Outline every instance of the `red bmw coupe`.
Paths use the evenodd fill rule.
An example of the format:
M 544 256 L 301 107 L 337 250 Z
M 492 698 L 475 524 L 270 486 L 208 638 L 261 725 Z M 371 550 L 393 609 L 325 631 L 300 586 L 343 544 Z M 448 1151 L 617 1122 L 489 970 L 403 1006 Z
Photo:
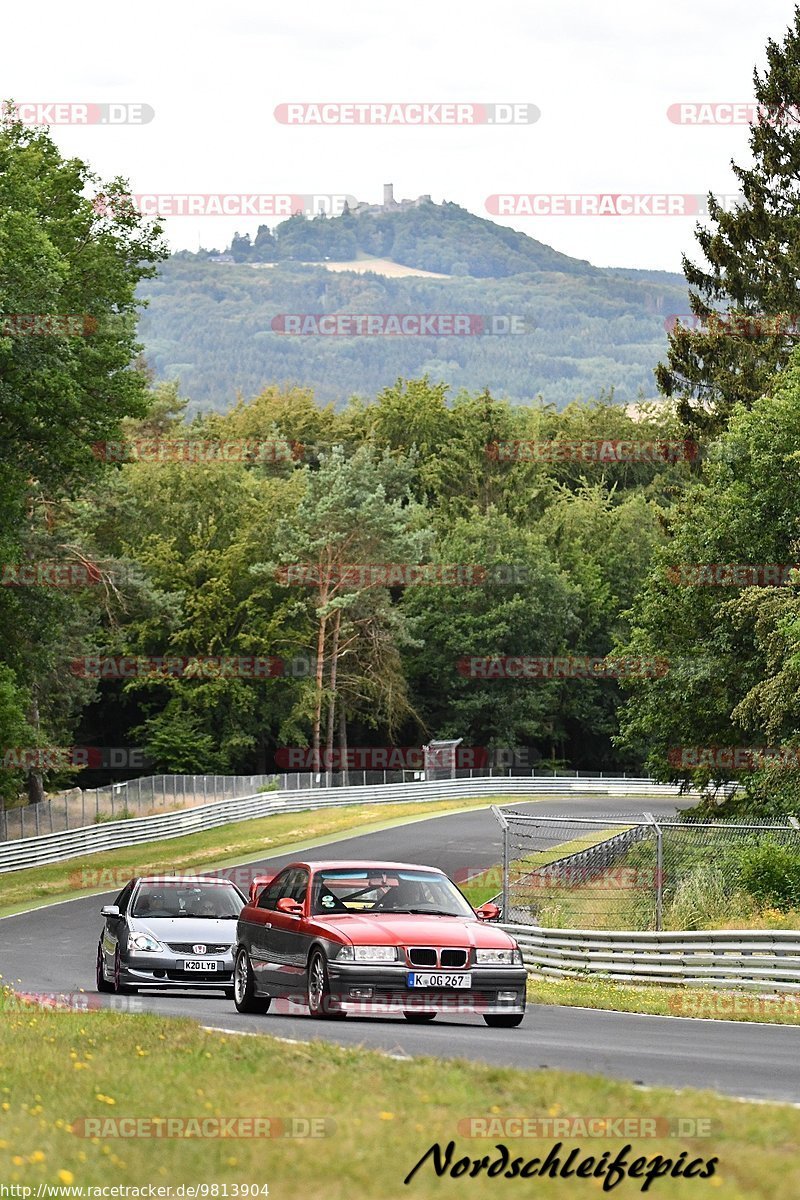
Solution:
M 266 1012 L 274 998 L 301 1001 L 314 1017 L 343 1017 L 350 1013 L 382 1015 L 401 1012 L 410 1021 L 427 1022 L 440 1013 L 479 1013 L 489 1026 L 513 1027 L 523 1021 L 526 999 L 526 973 L 518 945 L 504 930 L 490 924 L 500 913 L 493 903 L 474 910 L 453 882 L 439 869 L 415 865 L 366 861 L 358 862 L 294 862 L 252 892 L 238 919 L 234 972 L 234 999 L 238 1012 Z

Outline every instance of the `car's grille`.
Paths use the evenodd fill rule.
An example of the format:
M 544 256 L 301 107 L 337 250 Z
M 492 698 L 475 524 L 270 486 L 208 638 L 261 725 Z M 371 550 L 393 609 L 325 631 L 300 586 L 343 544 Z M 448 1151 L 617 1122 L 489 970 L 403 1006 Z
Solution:
M 231 944 L 217 944 L 196 942 L 194 943 L 168 943 L 168 948 L 175 953 L 190 954 L 195 954 L 194 946 L 199 945 L 205 945 L 205 950 L 203 956 L 207 955 L 226 954 L 232 949 Z
M 417 967 L 464 968 L 468 963 L 468 950 L 453 948 L 442 949 L 437 953 L 436 949 L 429 947 L 409 947 L 407 953 L 410 964 Z
M 442 949 L 440 953 L 440 963 L 443 968 L 461 968 L 466 966 L 468 958 L 467 951 L 462 949 Z

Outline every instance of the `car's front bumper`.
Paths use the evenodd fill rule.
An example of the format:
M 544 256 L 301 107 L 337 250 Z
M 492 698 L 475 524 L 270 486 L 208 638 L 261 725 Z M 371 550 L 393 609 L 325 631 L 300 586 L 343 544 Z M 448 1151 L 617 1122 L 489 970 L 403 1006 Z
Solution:
M 527 972 L 523 967 L 469 967 L 462 973 L 471 975 L 471 988 L 426 988 L 408 987 L 407 980 L 410 970 L 420 971 L 400 963 L 395 966 L 383 964 L 373 966 L 333 961 L 327 963 L 332 1005 L 344 1012 L 385 1013 L 409 1011 L 420 1011 L 442 1013 L 519 1014 L 525 1012 Z M 461 972 L 449 971 L 443 974 L 461 974 Z
M 201 989 L 231 987 L 233 980 L 233 952 L 209 955 L 218 964 L 215 971 L 187 971 L 183 965 L 188 957 L 184 954 L 152 954 L 142 953 L 130 954 L 121 961 L 120 983 L 134 987 Z

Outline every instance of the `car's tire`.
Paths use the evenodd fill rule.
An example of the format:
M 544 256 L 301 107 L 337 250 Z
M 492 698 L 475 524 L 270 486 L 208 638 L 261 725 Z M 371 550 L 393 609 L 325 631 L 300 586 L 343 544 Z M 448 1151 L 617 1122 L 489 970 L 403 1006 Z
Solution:
M 118 944 L 115 951 L 113 982 L 109 989 L 117 995 L 132 994 L 138 990 L 132 986 L 126 985 L 121 983 L 121 957 Z
M 227 987 L 223 989 L 224 995 L 226 999 L 235 999 L 235 991 L 234 987 Z
M 430 1022 L 434 1020 L 437 1014 L 435 1012 L 415 1011 L 404 1011 L 403 1016 L 411 1023 L 417 1023 L 421 1024 Z
M 310 1015 L 315 1018 L 334 1019 L 341 1019 L 346 1017 L 346 1013 L 332 1007 L 332 1000 L 326 962 L 323 953 L 318 949 L 312 952 L 308 965 L 307 976 L 307 999 Z
M 234 968 L 234 976 L 233 997 L 236 1010 L 241 1013 L 267 1013 L 271 1003 L 271 998 L 256 995 L 253 973 L 247 952 L 244 948 L 240 947 L 237 953 Z
M 114 990 L 114 986 L 105 979 L 103 969 L 102 942 L 99 941 L 96 959 L 96 990 L 101 993 L 112 993 Z
M 488 1027 L 509 1028 L 517 1027 L 523 1020 L 524 1014 L 485 1014 L 483 1018 Z

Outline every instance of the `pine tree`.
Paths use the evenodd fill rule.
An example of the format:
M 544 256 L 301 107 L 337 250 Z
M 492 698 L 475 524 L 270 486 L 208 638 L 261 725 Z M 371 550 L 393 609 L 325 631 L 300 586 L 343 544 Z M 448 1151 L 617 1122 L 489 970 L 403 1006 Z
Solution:
M 659 364 L 655 374 L 662 394 L 677 399 L 680 418 L 691 431 L 712 435 L 724 428 L 735 403 L 750 407 L 765 390 L 770 377 L 785 366 L 797 339 L 791 333 L 800 318 L 800 8 L 796 7 L 793 22 L 780 45 L 769 39 L 766 50 L 767 67 L 763 75 L 754 70 L 754 89 L 759 116 L 748 137 L 754 164 L 747 169 L 731 163 L 743 197 L 730 212 L 711 194 L 708 198 L 711 228 L 698 226 L 695 234 L 708 266 L 697 265 L 684 256 L 683 269 L 690 287 L 690 308 L 704 325 L 696 330 L 677 323 L 670 335 L 667 362 Z

